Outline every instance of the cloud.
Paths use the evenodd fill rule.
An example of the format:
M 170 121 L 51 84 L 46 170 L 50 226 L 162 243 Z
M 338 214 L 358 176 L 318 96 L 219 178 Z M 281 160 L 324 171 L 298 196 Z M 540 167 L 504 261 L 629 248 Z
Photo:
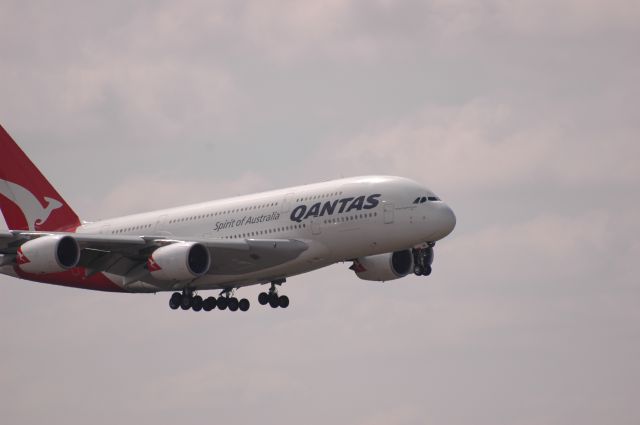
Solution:
M 547 36 L 551 34 L 574 36 L 582 36 L 589 33 L 600 33 L 604 31 L 636 32 L 638 27 L 633 24 L 640 16 L 640 8 L 635 2 L 627 0 L 618 0 L 610 2 L 604 2 L 596 0 L 583 1 L 565 0 L 557 2 L 545 1 L 538 2 L 498 0 L 490 3 L 495 7 L 495 14 L 498 21 L 511 31 L 535 35 L 543 34 Z
M 247 314 L 168 311 L 166 294 L 133 296 L 79 291 L 1 277 L 0 333 L 4 336 L 0 409 L 9 423 L 164 422 L 199 423 L 210 417 L 229 424 L 277 420 L 281 423 L 426 423 L 449 424 L 638 422 L 638 329 L 637 240 L 638 132 L 638 8 L 633 2 L 562 1 L 331 1 L 318 4 L 282 1 L 111 2 L 91 5 L 71 0 L 55 4 L 4 2 L 0 22 L 5 36 L 0 43 L 0 115 L 19 143 L 85 219 L 102 218 L 348 175 L 375 173 L 404 175 L 425 183 L 452 205 L 459 219 L 455 233 L 437 245 L 434 272 L 428 279 L 412 276 L 386 284 L 359 281 L 344 263 L 290 279 L 281 290 L 293 300 L 288 310 L 262 310 L 255 301 L 260 286 L 240 290 L 254 303 Z
M 588 185 L 610 183 L 634 184 L 638 182 L 639 148 L 633 141 L 633 134 L 637 132 L 636 126 L 626 128 L 604 140 L 600 134 L 591 135 L 573 124 L 570 120 L 580 120 L 580 114 L 562 109 L 551 109 L 534 116 L 532 110 L 519 110 L 508 103 L 478 100 L 457 107 L 431 106 L 388 126 L 371 130 L 346 141 L 336 140 L 319 155 L 323 157 L 335 156 L 334 168 L 356 174 L 369 173 L 394 173 L 411 176 L 419 181 L 431 182 L 435 186 L 457 191 L 487 191 L 540 184 Z
M 464 1 L 361 1 L 357 0 L 325 2 L 311 6 L 297 2 L 277 1 L 251 2 L 235 16 L 252 44 L 260 47 L 261 52 L 276 59 L 288 61 L 298 57 L 325 56 L 342 59 L 352 55 L 365 60 L 379 59 L 398 51 L 408 53 L 425 44 L 439 50 L 462 47 L 459 41 L 481 38 L 508 37 L 558 38 L 595 37 L 604 33 L 636 33 L 640 9 L 633 1 L 619 0 L 613 2 L 564 0 L 552 2 L 546 1 L 540 2 L 491 0 L 471 3 Z
M 456 257 L 466 258 L 465 265 L 466 270 L 483 270 L 484 275 L 491 278 L 506 281 L 512 273 L 512 266 L 524 278 L 554 285 L 559 282 L 564 286 L 602 273 L 606 269 L 611 269 L 609 254 L 618 248 L 623 256 L 627 248 L 618 245 L 622 239 L 615 223 L 619 226 L 625 226 L 625 231 L 632 231 L 637 226 L 631 221 L 620 222 L 620 215 L 607 210 L 591 210 L 576 216 L 564 216 L 547 212 L 526 221 L 514 223 L 503 223 L 498 216 L 493 224 L 478 231 L 459 236 L 456 245 Z M 511 267 L 500 267 L 499 262 L 508 261 Z
M 104 199 L 94 199 L 84 202 L 81 208 L 93 216 L 92 220 L 109 218 L 117 216 L 154 210 L 188 204 L 197 203 L 239 195 L 253 193 L 266 189 L 268 184 L 264 178 L 251 172 L 247 172 L 243 175 L 229 180 L 216 181 L 193 178 L 171 179 L 161 175 L 143 175 L 133 176 L 127 181 L 113 187 Z

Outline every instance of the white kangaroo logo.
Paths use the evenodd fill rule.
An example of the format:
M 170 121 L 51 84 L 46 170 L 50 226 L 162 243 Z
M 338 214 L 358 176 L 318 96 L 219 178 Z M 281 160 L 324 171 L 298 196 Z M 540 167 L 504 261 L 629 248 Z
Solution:
M 40 202 L 30 191 L 23 187 L 12 182 L 0 179 L 0 194 L 6 197 L 15 203 L 21 210 L 27 221 L 30 230 L 35 230 L 36 225 L 40 226 L 48 219 L 52 211 L 63 206 L 61 202 L 55 199 L 48 197 L 44 197 L 45 202 L 47 202 L 47 206 L 43 208 Z

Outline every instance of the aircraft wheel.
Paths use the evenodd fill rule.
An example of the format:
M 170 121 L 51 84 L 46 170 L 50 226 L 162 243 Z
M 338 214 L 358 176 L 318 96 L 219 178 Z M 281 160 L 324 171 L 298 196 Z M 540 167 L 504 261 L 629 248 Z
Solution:
M 228 307 L 230 311 L 237 311 L 239 307 L 239 303 L 237 298 L 232 297 L 228 299 Z
M 261 292 L 258 297 L 258 301 L 260 305 L 265 305 L 269 303 L 269 295 L 266 293 L 265 292 Z
M 423 275 L 424 271 L 422 267 L 418 265 L 417 264 L 414 268 L 414 274 L 418 276 L 419 276 Z
M 193 311 L 200 311 L 203 307 L 203 301 L 202 297 L 198 296 L 194 296 L 191 301 L 191 303 Z
M 244 312 L 248 311 L 250 307 L 250 303 L 249 300 L 242 298 L 239 302 L 239 309 L 243 312 Z
M 285 295 L 281 296 L 278 298 L 279 307 L 283 308 L 287 308 L 289 305 L 289 298 Z
M 169 302 L 169 305 L 172 310 L 175 310 L 179 308 L 181 304 L 182 299 L 182 295 L 180 293 L 176 292 L 171 295 Z
M 273 308 L 277 308 L 279 305 L 279 298 L 277 294 L 271 294 L 269 297 L 269 305 Z
M 219 297 L 216 302 L 216 307 L 220 310 L 224 310 L 227 308 L 228 304 L 227 298 L 223 297 Z
M 426 266 L 424 271 L 423 272 L 423 276 L 429 276 L 432 272 L 432 267 L 430 266 Z
M 216 298 L 212 297 L 207 297 L 203 302 L 203 310 L 208 312 L 209 311 L 213 310 L 216 306 Z
M 187 296 L 183 296 L 181 300 L 181 302 L 180 307 L 184 310 L 188 310 L 191 306 L 191 298 Z

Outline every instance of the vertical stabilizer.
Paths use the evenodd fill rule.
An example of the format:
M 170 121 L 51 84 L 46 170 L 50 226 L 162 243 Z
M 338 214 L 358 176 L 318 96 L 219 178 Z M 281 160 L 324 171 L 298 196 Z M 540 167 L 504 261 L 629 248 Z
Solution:
M 0 210 L 9 229 L 16 230 L 62 231 L 75 229 L 80 223 L 78 216 L 51 185 L 5 130 L 0 125 Z

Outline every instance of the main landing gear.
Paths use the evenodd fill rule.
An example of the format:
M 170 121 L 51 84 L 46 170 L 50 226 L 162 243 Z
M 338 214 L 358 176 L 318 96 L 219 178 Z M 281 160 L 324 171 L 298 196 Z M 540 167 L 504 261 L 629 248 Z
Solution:
M 283 279 L 275 281 L 271 282 L 271 286 L 268 293 L 262 291 L 259 295 L 258 300 L 261 305 L 265 305 L 269 304 L 273 308 L 281 307 L 282 308 L 287 308 L 289 305 L 289 298 L 285 295 L 279 296 L 275 285 L 281 285 L 286 281 Z
M 433 248 L 435 246 L 435 242 L 427 242 L 424 247 L 415 248 L 412 250 L 414 258 L 414 274 L 418 276 L 429 276 L 432 271 L 432 265 L 434 257 L 434 253 Z
M 173 293 L 168 304 L 172 310 L 176 310 L 180 308 L 184 310 L 192 309 L 194 311 L 210 311 L 214 309 L 236 311 L 239 310 L 245 312 L 250 308 L 250 301 L 244 298 L 239 300 L 231 295 L 231 290 L 224 290 L 217 299 L 214 297 L 209 297 L 205 299 L 197 295 L 194 296 L 192 290 L 186 288 L 182 293 L 178 292 Z

